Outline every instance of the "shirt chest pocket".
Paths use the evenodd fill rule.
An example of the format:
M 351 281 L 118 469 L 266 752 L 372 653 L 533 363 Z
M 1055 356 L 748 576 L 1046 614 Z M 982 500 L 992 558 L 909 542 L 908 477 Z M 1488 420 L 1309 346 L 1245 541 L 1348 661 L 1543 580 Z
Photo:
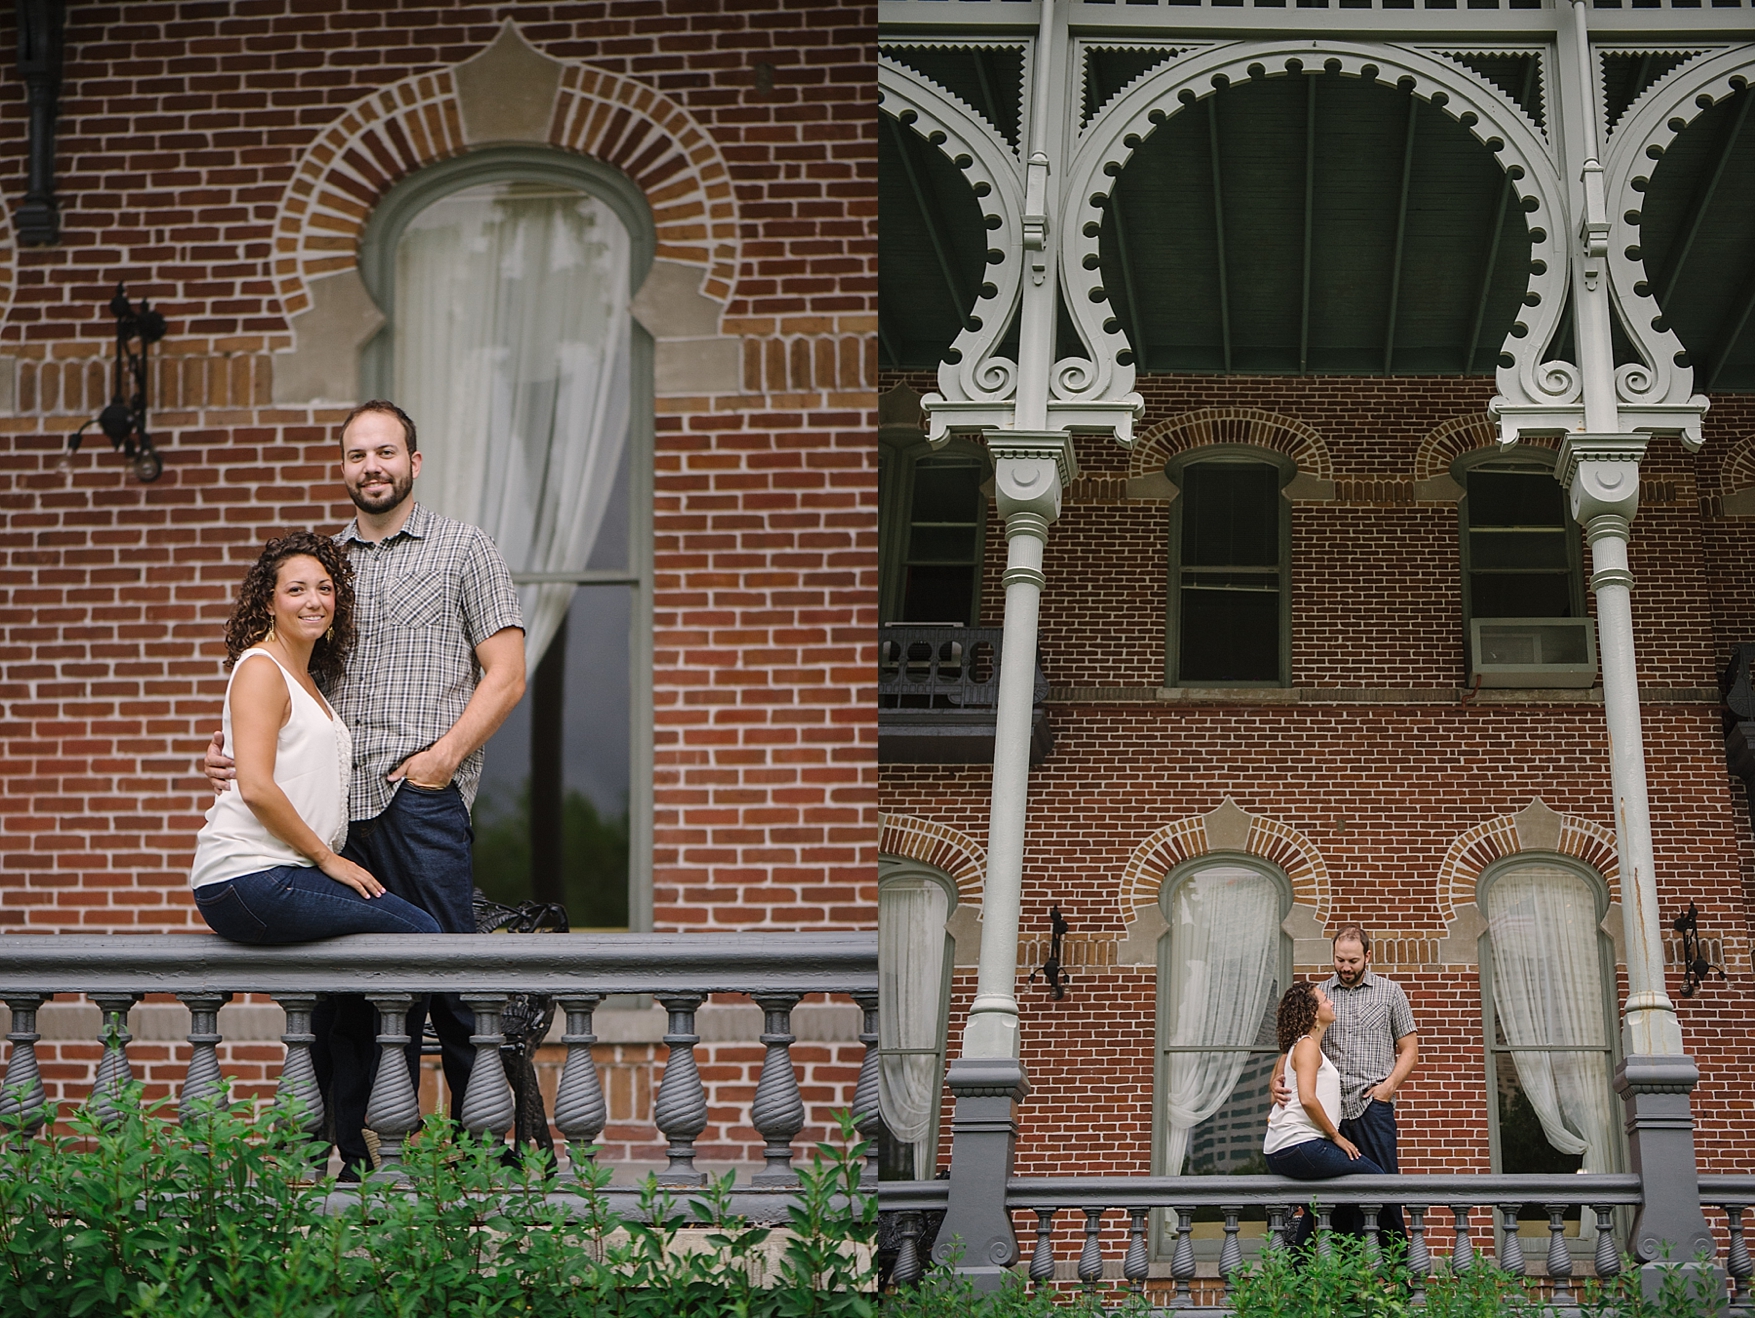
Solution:
M 434 625 L 442 615 L 446 599 L 445 582 L 440 578 L 401 578 L 388 583 L 381 603 L 382 615 L 391 625 L 412 630 L 425 629 Z

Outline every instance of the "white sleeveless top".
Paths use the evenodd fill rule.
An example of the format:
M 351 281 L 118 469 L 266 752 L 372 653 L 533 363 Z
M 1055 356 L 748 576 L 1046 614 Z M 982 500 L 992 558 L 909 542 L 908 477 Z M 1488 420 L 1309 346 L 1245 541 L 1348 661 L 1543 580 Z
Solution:
M 336 852 L 344 846 L 348 829 L 347 793 L 352 769 L 352 738 L 344 722 L 313 697 L 265 649 L 251 648 L 238 657 L 227 690 L 221 721 L 227 748 L 234 746 L 230 695 L 238 670 L 257 654 L 274 663 L 286 681 L 291 705 L 291 716 L 278 733 L 273 777 L 304 822 Z M 193 889 L 281 866 L 311 866 L 311 860 L 273 835 L 247 805 L 235 785 L 214 800 L 199 834 L 190 883 Z
M 1263 1153 L 1270 1153 L 1315 1139 L 1328 1139 L 1324 1131 L 1313 1122 L 1298 1098 L 1297 1076 L 1290 1051 L 1287 1055 L 1284 1078 L 1293 1095 L 1286 1104 L 1274 1106 L 1270 1114 Z M 1315 1086 L 1316 1099 L 1337 1130 L 1341 1115 L 1340 1077 L 1336 1065 L 1322 1053 Z

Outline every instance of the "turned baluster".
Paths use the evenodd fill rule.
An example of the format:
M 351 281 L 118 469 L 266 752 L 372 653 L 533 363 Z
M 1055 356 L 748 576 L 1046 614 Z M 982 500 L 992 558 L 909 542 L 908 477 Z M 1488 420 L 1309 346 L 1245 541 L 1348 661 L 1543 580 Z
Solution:
M 316 1139 L 324 1126 L 325 1112 L 321 1091 L 316 1078 L 311 1050 L 316 1037 L 312 1030 L 312 1015 L 317 1002 L 316 994 L 279 994 L 274 999 L 285 1012 L 285 1030 L 281 1036 L 286 1051 L 275 1097 L 275 1107 L 281 1119 L 311 1139 Z
M 1753 1269 L 1743 1230 L 1743 1213 L 1747 1205 L 1733 1202 L 1720 1205 L 1726 1217 L 1729 1241 L 1725 1268 L 1733 1281 L 1733 1303 L 1739 1306 L 1747 1306 Z
M 420 1116 L 418 1096 L 410 1075 L 405 1049 L 408 1043 L 407 1016 L 414 999 L 410 992 L 366 994 L 379 1015 L 379 1032 L 376 1037 L 382 1051 L 363 1122 L 377 1136 L 379 1166 L 370 1179 L 404 1185 L 409 1179 L 401 1163 L 403 1140 L 418 1127 Z
M 566 1032 L 562 1038 L 567 1054 L 555 1101 L 554 1122 L 566 1140 L 569 1168 L 575 1182 L 581 1180 L 581 1166 L 596 1159 L 595 1141 L 606 1123 L 607 1111 L 592 1051 L 597 1039 L 593 1031 L 593 1015 L 602 995 L 591 994 L 560 997 L 558 1001 L 566 1016 Z
M 1143 1295 L 1144 1283 L 1149 1274 L 1149 1253 L 1146 1239 L 1149 1210 L 1144 1208 L 1133 1208 L 1129 1210 L 1130 1222 L 1130 1239 L 1123 1266 L 1123 1274 L 1129 1284 L 1130 1291 L 1136 1295 Z
M 1314 1205 L 1317 1217 L 1316 1236 L 1317 1253 L 1320 1257 L 1327 1258 L 1332 1256 L 1331 1224 L 1332 1206 L 1318 1202 Z
M 1172 1302 L 1172 1307 L 1188 1307 L 1192 1304 L 1190 1283 L 1196 1272 L 1196 1265 L 1192 1243 L 1192 1209 L 1176 1208 L 1177 1224 L 1177 1237 L 1172 1256 L 1171 1272 L 1175 1287 Z
M 1224 1293 L 1228 1297 L 1234 1293 L 1235 1286 L 1234 1275 L 1241 1271 L 1243 1262 L 1239 1237 L 1241 1208 L 1232 1206 L 1224 1206 L 1224 1239 L 1219 1262 L 1219 1272 L 1224 1284 Z
M 133 1076 L 125 1048 L 132 1039 L 127 1020 L 128 1013 L 137 997 L 131 994 L 92 994 L 91 999 L 100 1009 L 102 1023 L 100 1036 L 104 1049 L 88 1101 L 89 1108 L 103 1126 L 111 1126 L 120 1120 L 121 1115 L 114 1101 L 124 1087 L 132 1083 Z
M 1034 1248 L 1029 1266 L 1028 1273 L 1032 1286 L 1039 1289 L 1041 1285 L 1053 1279 L 1054 1267 L 1052 1244 L 1052 1220 L 1057 1210 L 1053 1208 L 1036 1208 L 1035 1212 L 1037 1219 Z
M 751 1111 L 752 1123 L 764 1138 L 764 1169 L 750 1178 L 758 1185 L 792 1185 L 798 1178 L 791 1165 L 793 1154 L 791 1143 L 804 1127 L 805 1111 L 790 1051 L 795 1038 L 790 1026 L 790 1013 L 801 995 L 793 993 L 751 995 L 766 1017 L 761 1041 L 766 1051 Z
M 1569 1284 L 1572 1273 L 1571 1257 L 1564 1236 L 1564 1216 L 1567 1204 L 1548 1203 L 1544 1205 L 1549 1217 L 1550 1241 L 1545 1262 L 1552 1289 L 1551 1303 L 1560 1306 L 1571 1306 L 1576 1303 Z
M 1501 1268 L 1510 1276 L 1521 1279 L 1525 1276 L 1527 1269 L 1518 1234 L 1518 1212 L 1520 1204 L 1499 1204 L 1502 1226 L 1499 1260 Z
M 862 1025 L 858 1037 L 865 1049 L 853 1101 L 854 1124 L 867 1148 L 866 1166 L 862 1171 L 862 1182 L 876 1183 L 879 1177 L 878 1154 L 880 1119 L 879 1106 L 878 995 L 874 992 L 854 992 L 851 996 L 862 1011 Z M 929 1179 L 931 1168 L 916 1170 L 922 1179 Z
M 921 1213 L 914 1211 L 905 1211 L 899 1214 L 898 1228 L 900 1237 L 896 1262 L 893 1271 L 893 1279 L 897 1285 L 910 1285 L 918 1281 L 923 1273 L 923 1269 L 919 1242 L 923 1227 L 923 1218 Z
M 459 996 L 474 1014 L 475 1032 L 469 1037 L 476 1050 L 461 1109 L 461 1122 L 470 1133 L 495 1144 L 501 1143 L 515 1120 L 515 1102 L 505 1071 L 501 1051 L 504 1041 L 500 1022 L 509 996 L 503 993 L 466 993 Z
M 1374 1267 L 1380 1262 L 1381 1254 L 1378 1232 L 1378 1223 L 1382 1205 L 1372 1203 L 1360 1205 L 1363 1218 L 1364 1244 L 1364 1253 L 1367 1260 Z
M 1475 1254 L 1470 1235 L 1469 1207 L 1465 1205 L 1450 1205 L 1449 1209 L 1453 1216 L 1455 1239 L 1451 1260 L 1451 1271 L 1458 1276 L 1467 1274 L 1475 1266 Z
M 659 995 L 669 1015 L 669 1028 L 663 1040 L 670 1050 L 655 1104 L 654 1112 L 656 1124 L 669 1141 L 667 1168 L 656 1175 L 660 1184 L 701 1185 L 707 1178 L 693 1167 L 695 1139 L 706 1129 L 708 1108 L 694 1053 L 699 1038 L 694 1029 L 696 1010 L 705 996 L 698 993 Z
M 229 994 L 198 992 L 177 994 L 190 1013 L 190 1028 L 187 1038 L 191 1046 L 191 1053 L 179 1102 L 179 1119 L 186 1128 L 197 1118 L 198 1110 L 223 1092 L 223 1081 L 217 1055 L 217 1045 L 223 1040 L 216 1023 L 218 1010 L 230 998 Z
M 1285 1249 L 1290 1243 L 1288 1236 L 1288 1223 L 1291 1211 L 1288 1205 L 1269 1205 L 1266 1211 L 1268 1226 L 1264 1249 L 1269 1250 Z
M 1431 1256 L 1425 1240 L 1424 1218 L 1427 1210 L 1425 1206 L 1411 1206 L 1406 1209 L 1409 1226 L 1409 1243 L 1407 1255 L 1407 1266 L 1410 1276 L 1412 1292 L 1412 1304 L 1424 1305 L 1426 1281 L 1431 1269 Z
M 1618 1276 L 1622 1266 L 1621 1257 L 1613 1239 L 1612 1216 L 1613 1210 L 1611 1206 L 1598 1205 L 1590 1207 L 1596 1219 L 1598 1233 L 1593 1262 L 1596 1276 L 1601 1280 Z
M 1094 1293 L 1097 1281 L 1101 1279 L 1103 1266 L 1099 1234 L 1104 1208 L 1084 1208 L 1086 1218 L 1085 1239 L 1077 1268 L 1078 1275 L 1087 1294 Z
M 13 1046 L 4 1077 L 0 1084 L 0 1125 L 20 1132 L 25 1140 L 33 1138 L 44 1122 L 46 1110 L 46 1095 L 36 1054 L 36 1045 L 40 1037 L 36 1027 L 38 1009 L 45 999 L 42 995 L 18 995 L 4 999 L 11 1012 L 11 1026 L 8 1037 Z

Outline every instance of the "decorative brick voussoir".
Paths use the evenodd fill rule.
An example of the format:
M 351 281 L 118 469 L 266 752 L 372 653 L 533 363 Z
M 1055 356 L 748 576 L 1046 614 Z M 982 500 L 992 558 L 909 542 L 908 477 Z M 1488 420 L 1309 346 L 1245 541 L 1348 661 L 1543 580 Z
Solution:
M 1620 901 L 1618 862 L 1614 833 L 1594 821 L 1574 815 L 1555 815 L 1538 798 L 1520 814 L 1495 816 L 1459 834 L 1450 845 L 1438 872 L 1437 896 L 1440 917 L 1448 923 L 1456 918 L 1456 907 L 1475 902 L 1477 884 L 1482 873 L 1497 860 L 1527 851 L 1556 853 L 1579 860 L 1596 871 L 1608 887 L 1611 901 Z
M 985 851 L 972 837 L 948 825 L 910 816 L 879 813 L 879 854 L 915 860 L 941 870 L 956 882 L 958 903 L 981 904 L 984 885 Z
M 1318 921 L 1326 921 L 1329 913 L 1329 871 L 1319 851 L 1303 833 L 1281 821 L 1241 811 L 1228 796 L 1221 806 L 1206 815 L 1183 818 L 1157 829 L 1136 847 L 1124 867 L 1119 887 L 1119 903 L 1124 920 L 1130 917 L 1137 907 L 1156 901 L 1162 882 L 1180 863 L 1214 851 L 1236 849 L 1272 862 L 1285 872 L 1292 885 L 1294 903 L 1315 908 Z M 1211 830 L 1225 814 L 1231 817 L 1230 829 L 1242 824 L 1247 830 L 1241 848 L 1216 846 Z
M 1130 479 L 1159 474 L 1167 461 L 1185 451 L 1206 446 L 1235 444 L 1266 448 L 1286 455 L 1296 463 L 1299 474 L 1321 480 L 1333 480 L 1333 467 L 1327 444 L 1314 428 L 1294 418 L 1252 408 L 1205 408 L 1170 418 L 1149 428 L 1134 444 L 1129 465 Z
M 1417 483 L 1449 474 L 1450 468 L 1457 458 L 1468 452 L 1499 447 L 1499 426 L 1483 412 L 1455 417 L 1442 423 L 1422 438 L 1415 456 L 1413 478 Z M 1559 446 L 1553 436 L 1529 435 L 1520 438 L 1518 447 L 1554 450 Z

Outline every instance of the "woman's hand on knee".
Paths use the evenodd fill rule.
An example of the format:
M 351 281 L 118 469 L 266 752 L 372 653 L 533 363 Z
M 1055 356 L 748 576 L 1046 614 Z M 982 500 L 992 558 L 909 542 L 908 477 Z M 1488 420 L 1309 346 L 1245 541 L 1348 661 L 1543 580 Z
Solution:
M 1360 1151 L 1356 1145 L 1345 1137 L 1337 1133 L 1334 1141 L 1338 1148 L 1345 1153 L 1349 1160 L 1356 1160 L 1361 1156 Z
M 328 856 L 320 862 L 318 868 L 329 877 L 352 888 L 364 898 L 370 899 L 382 896 L 385 891 L 384 886 L 362 867 L 331 851 Z

